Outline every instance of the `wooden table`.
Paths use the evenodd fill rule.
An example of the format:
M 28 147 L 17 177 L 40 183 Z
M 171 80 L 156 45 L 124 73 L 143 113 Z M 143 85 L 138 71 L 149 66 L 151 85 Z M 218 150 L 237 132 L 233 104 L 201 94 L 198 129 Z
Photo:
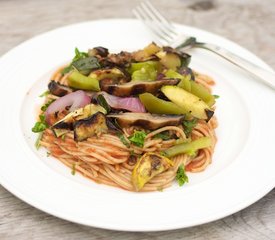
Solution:
M 20 240 L 25 239 L 123 239 L 131 240 L 136 239 L 225 239 L 275 239 L 275 189 L 253 205 L 233 215 L 214 222 L 191 228 L 165 232 L 145 233 L 132 233 L 111 231 L 92 228 L 68 222 L 54 217 L 38 210 L 21 201 L 0 186 L 0 239 Z M 168 0 L 153 1 L 153 3 L 173 21 L 201 28 L 224 36 L 247 48 L 262 58 L 275 69 L 275 0 L 268 0 L 218 0 L 214 1 L 208 0 Z M 122 0 L 103 1 L 99 0 L 81 0 L 77 1 L 69 0 L 21 0 L 0 0 L 0 56 L 18 44 L 40 33 L 65 25 L 78 22 L 103 18 L 126 18 L 133 17 L 130 10 L 136 5 L 138 1 Z

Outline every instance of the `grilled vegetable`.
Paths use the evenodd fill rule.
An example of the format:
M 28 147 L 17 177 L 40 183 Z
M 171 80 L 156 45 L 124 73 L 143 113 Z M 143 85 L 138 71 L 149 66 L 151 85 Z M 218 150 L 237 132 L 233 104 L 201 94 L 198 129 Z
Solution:
M 215 103 L 215 97 L 202 85 L 194 81 L 190 81 L 191 87 L 191 93 L 202 99 L 209 107 L 213 106 Z
M 82 141 L 92 136 L 97 136 L 108 131 L 108 128 L 106 123 L 106 119 L 105 115 L 101 112 L 98 112 L 94 114 L 87 118 L 76 121 L 73 125 L 74 131 L 74 140 L 77 141 Z
M 70 107 L 69 111 L 73 111 L 79 108 L 81 108 L 85 106 L 91 102 L 91 98 L 83 91 L 82 90 L 78 90 L 78 91 L 73 92 L 62 97 L 61 97 L 50 104 L 47 108 L 45 112 L 46 121 L 49 125 L 51 121 L 50 120 L 51 115 L 61 111 L 70 106 Z M 42 109 L 41 109 L 42 111 L 44 110 Z
M 129 71 L 132 75 L 132 80 L 135 81 L 151 81 L 156 80 L 157 74 L 161 67 L 160 63 L 156 61 L 148 61 L 146 62 L 132 63 L 129 69 Z
M 214 111 L 209 108 L 209 107 L 203 100 L 192 94 L 179 87 L 175 86 L 164 86 L 160 89 L 165 95 L 167 98 L 193 116 L 200 119 L 204 119 L 208 121 L 210 120 L 214 113 Z
M 135 52 L 134 51 L 133 56 L 136 62 L 137 61 L 146 61 L 151 60 L 156 58 L 155 54 L 161 50 L 162 49 L 155 44 L 156 43 L 151 43 L 143 49 Z
M 100 47 L 96 47 L 92 49 L 89 49 L 88 52 L 88 56 L 94 56 L 107 57 L 109 53 L 108 49 L 103 47 L 102 47 L 98 46 Z
M 191 142 L 187 142 L 176 145 L 164 151 L 163 152 L 164 155 L 169 158 L 177 155 L 185 153 L 192 156 L 200 149 L 211 147 L 213 143 L 210 137 L 204 137 L 200 138 Z
M 173 162 L 169 159 L 168 158 L 155 153 L 145 153 L 138 161 L 132 173 L 132 182 L 135 189 L 137 191 L 141 190 L 147 182 L 155 176 L 163 172 L 172 166 L 173 166 Z
M 176 70 L 176 69 L 181 67 L 182 66 L 188 66 L 189 63 L 191 59 L 191 56 L 185 53 L 182 53 L 173 49 L 169 47 L 163 47 L 163 50 L 159 51 L 156 55 L 160 60 L 161 63 L 168 69 Z
M 87 77 L 76 71 L 73 71 L 69 74 L 68 79 L 68 85 L 71 87 L 78 89 L 96 91 L 100 91 L 99 84 L 98 80 L 95 78 Z
M 184 114 L 187 112 L 186 111 L 177 105 L 171 102 L 163 100 L 154 96 L 153 94 L 149 93 L 142 93 L 144 94 L 140 94 L 139 97 L 142 103 L 148 112 L 158 114 Z
M 134 81 L 124 84 L 119 85 L 115 84 L 112 84 L 108 85 L 108 84 L 101 85 L 101 90 L 108 92 L 110 94 L 117 96 L 124 97 L 133 95 L 137 95 L 145 92 L 154 93 L 158 91 L 161 86 L 166 85 L 175 85 L 180 81 L 177 79 L 164 79 L 160 80 L 151 82 L 145 81 Z
M 181 79 L 177 86 L 178 86 L 202 99 L 207 105 L 211 107 L 212 106 L 215 104 L 215 99 L 213 95 L 202 85 L 192 80 L 192 74 L 190 70 L 189 72 L 187 67 L 183 69 L 187 69 L 187 70 L 184 75 L 170 69 L 165 72 L 165 76 L 170 78 L 174 78 Z
M 53 80 L 48 84 L 48 88 L 51 94 L 53 94 L 53 95 L 61 97 L 68 94 L 72 92 L 72 89 L 66 86 L 62 85 L 59 83 Z
M 57 137 L 59 137 L 65 133 L 68 132 L 73 129 L 73 123 L 77 121 L 78 120 L 86 118 L 96 113 L 97 112 L 101 112 L 105 114 L 106 114 L 106 110 L 102 107 L 98 105 L 90 104 L 89 104 L 84 107 L 85 108 L 80 108 L 68 114 L 62 119 L 56 123 L 52 126 L 52 129 L 56 136 Z
M 106 78 L 111 79 L 117 80 L 126 76 L 124 74 L 120 69 L 116 68 L 111 68 L 113 69 L 102 69 L 96 70 L 90 73 L 89 76 L 90 78 L 97 79 L 99 81 Z
M 144 107 L 139 98 L 135 97 L 126 97 L 122 98 L 122 97 L 113 96 L 105 92 L 102 92 L 102 94 L 103 95 L 98 96 L 99 101 L 100 100 L 104 100 L 102 98 L 104 95 L 104 98 L 106 102 L 111 108 L 116 109 L 122 109 L 127 110 L 133 112 L 146 112 Z M 103 103 L 103 101 L 100 102 Z
M 175 71 L 171 69 L 170 69 L 165 72 L 165 76 L 169 78 L 176 78 L 181 80 L 178 84 L 178 86 L 184 89 L 189 92 L 191 91 L 191 85 L 190 81 L 191 79 L 191 75 L 186 75 L 184 76 Z
M 127 113 L 115 114 L 110 114 L 106 116 L 110 118 L 115 118 L 118 124 L 122 127 L 138 126 L 142 127 L 146 129 L 154 130 L 164 126 L 170 126 L 174 125 L 175 126 L 181 124 L 185 116 L 181 115 L 159 115 L 147 113 L 135 113 L 125 112 Z

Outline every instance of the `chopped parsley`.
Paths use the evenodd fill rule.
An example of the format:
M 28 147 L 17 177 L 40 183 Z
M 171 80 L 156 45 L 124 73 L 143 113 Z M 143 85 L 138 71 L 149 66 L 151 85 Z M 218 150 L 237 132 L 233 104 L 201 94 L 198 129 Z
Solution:
M 36 133 L 43 132 L 48 126 L 48 124 L 46 122 L 46 118 L 44 112 L 47 110 L 48 106 L 55 100 L 50 100 L 41 107 L 41 110 L 43 113 L 39 115 L 39 121 L 37 121 L 32 129 L 32 132 Z
M 146 136 L 146 133 L 143 131 L 135 131 L 134 134 L 127 138 L 132 142 L 130 143 L 132 143 L 137 146 L 139 147 L 143 147 Z
M 189 136 L 193 129 L 196 125 L 198 121 L 195 117 L 194 119 L 190 120 L 184 120 L 183 123 L 184 131 L 187 137 Z
M 73 162 L 72 167 L 71 174 L 74 175 L 75 175 L 76 171 L 76 164 L 74 163 Z
M 48 90 L 46 91 L 40 95 L 38 96 L 40 97 L 45 97 L 46 96 L 51 92 Z
M 178 181 L 179 186 L 183 186 L 184 184 L 188 182 L 188 176 L 186 174 L 184 169 L 182 165 L 180 165 L 177 171 L 176 177 L 177 183 Z
M 50 152 L 47 152 L 47 157 L 48 157 L 52 154 Z
M 214 95 L 212 96 L 216 99 L 220 98 L 220 96 L 218 95 Z
M 159 133 L 154 136 L 155 139 L 159 138 L 163 140 L 169 140 L 170 138 L 169 132 L 165 131 L 160 133 Z
M 122 143 L 128 148 L 130 147 L 130 145 L 128 141 L 126 139 L 122 133 L 117 133 L 117 135 Z
M 53 100 L 50 100 L 41 107 L 41 111 L 45 112 L 51 103 L 55 101 L 56 100 L 51 99 Z
M 32 129 L 32 132 L 37 133 L 44 131 L 47 127 L 47 124 L 43 122 L 38 121 L 38 123 L 37 121 Z

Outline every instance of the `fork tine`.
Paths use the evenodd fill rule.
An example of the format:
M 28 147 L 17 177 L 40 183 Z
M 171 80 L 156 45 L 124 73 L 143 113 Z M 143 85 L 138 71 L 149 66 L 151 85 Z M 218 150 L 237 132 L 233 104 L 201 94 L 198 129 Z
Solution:
M 140 6 L 140 7 L 143 11 L 143 15 L 146 15 L 148 19 L 150 19 L 151 24 L 155 25 L 155 27 L 158 31 L 162 33 L 167 41 L 168 44 L 172 41 L 174 40 L 175 36 L 172 36 L 172 34 L 158 19 L 154 14 L 147 6 L 145 3 L 141 3 Z
M 173 24 L 160 13 L 152 4 L 149 0 L 142 1 L 147 7 L 162 24 L 162 26 L 166 28 L 170 33 L 174 35 L 174 38 L 178 36 L 178 34 Z
M 160 43 L 160 45 L 166 45 L 168 41 L 158 30 L 152 23 L 152 22 L 149 18 L 148 20 L 148 16 L 144 14 L 142 9 L 139 6 L 134 9 L 133 10 L 134 15 L 144 23 L 158 38 L 158 43 Z

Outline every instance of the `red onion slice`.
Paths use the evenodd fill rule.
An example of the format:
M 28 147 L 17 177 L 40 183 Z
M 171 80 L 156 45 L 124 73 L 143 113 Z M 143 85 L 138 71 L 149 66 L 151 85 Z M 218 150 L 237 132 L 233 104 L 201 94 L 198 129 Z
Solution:
M 49 105 L 45 113 L 45 115 L 47 123 L 49 123 L 49 116 L 54 113 L 60 111 L 64 110 L 66 107 L 71 106 L 69 110 L 69 111 L 73 111 L 79 108 L 81 108 L 85 106 L 91 102 L 91 98 L 83 91 L 82 90 L 78 90 L 78 91 L 73 92 L 64 96 L 59 98 Z
M 145 108 L 141 102 L 139 98 L 133 97 L 119 97 L 111 95 L 105 92 L 102 92 L 102 94 L 107 102 L 110 106 L 111 107 L 117 109 L 124 109 L 133 112 L 142 113 L 146 112 Z

